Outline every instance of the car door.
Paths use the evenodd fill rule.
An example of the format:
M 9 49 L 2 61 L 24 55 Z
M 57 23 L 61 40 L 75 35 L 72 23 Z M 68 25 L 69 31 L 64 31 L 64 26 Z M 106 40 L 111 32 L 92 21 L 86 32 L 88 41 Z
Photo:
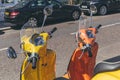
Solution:
M 31 5 L 30 10 L 31 8 L 31 13 L 36 17 L 39 19 L 42 19 L 44 17 L 43 10 L 45 7 L 45 6 L 49 5 L 45 2 L 47 1 L 41 0 L 37 0 L 35 1 L 32 3 L 31 3 L 30 7 Z
M 115 9 L 119 9 L 120 4 L 119 3 L 120 0 L 114 0 L 115 2 L 115 7 L 116 5 Z
M 108 0 L 110 10 L 111 9 L 112 10 L 117 9 L 119 5 L 118 4 L 118 0 Z
M 52 0 L 50 4 L 53 5 L 53 11 L 52 16 L 55 18 L 63 17 L 62 6 L 59 2 Z
M 120 0 L 116 0 L 118 1 L 118 10 L 120 7 Z

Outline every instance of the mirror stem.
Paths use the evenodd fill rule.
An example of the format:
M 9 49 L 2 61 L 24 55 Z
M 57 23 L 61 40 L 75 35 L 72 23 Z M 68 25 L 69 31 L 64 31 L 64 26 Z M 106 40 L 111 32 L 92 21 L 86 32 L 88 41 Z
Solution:
M 91 10 L 90 9 L 90 13 L 91 23 L 90 25 L 92 28 L 93 24 L 93 19 L 92 18 L 93 14 Z
M 46 20 L 47 19 L 47 15 L 45 15 L 44 18 L 41 29 L 42 33 L 43 32 L 43 28 Z

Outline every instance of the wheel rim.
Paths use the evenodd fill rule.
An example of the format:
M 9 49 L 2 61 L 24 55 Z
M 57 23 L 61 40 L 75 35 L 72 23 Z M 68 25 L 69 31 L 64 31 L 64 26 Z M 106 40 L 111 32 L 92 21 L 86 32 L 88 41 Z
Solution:
M 33 17 L 31 17 L 28 21 L 31 26 L 37 26 L 37 19 Z
M 106 6 L 102 6 L 100 9 L 100 13 L 101 15 L 105 15 L 107 12 L 107 7 Z
M 79 15 L 79 11 L 74 11 L 72 15 L 73 19 L 75 20 L 79 19 L 80 13 Z

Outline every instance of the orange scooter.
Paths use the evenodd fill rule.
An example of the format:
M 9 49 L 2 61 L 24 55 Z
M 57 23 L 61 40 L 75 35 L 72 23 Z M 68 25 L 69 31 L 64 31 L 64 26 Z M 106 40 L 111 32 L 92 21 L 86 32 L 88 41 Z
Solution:
M 100 25 L 99 25 L 95 27 L 92 26 L 92 10 L 94 10 L 94 8 L 95 7 L 91 6 L 91 25 L 89 26 L 86 25 L 87 21 L 87 17 L 82 13 L 82 14 L 79 21 L 79 30 L 76 34 L 76 40 L 78 44 L 78 47 L 74 50 L 73 55 L 72 55 L 68 66 L 67 73 L 62 77 L 57 78 L 56 80 L 91 80 L 92 76 L 93 78 L 94 69 L 96 61 L 96 57 L 98 50 L 98 44 L 99 43 L 95 42 L 96 37 L 96 33 L 98 33 L 98 29 L 102 26 Z

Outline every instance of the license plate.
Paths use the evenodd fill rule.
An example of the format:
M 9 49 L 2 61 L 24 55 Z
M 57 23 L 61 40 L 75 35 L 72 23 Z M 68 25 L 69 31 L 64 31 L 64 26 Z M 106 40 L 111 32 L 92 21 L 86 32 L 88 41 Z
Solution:
M 83 8 L 87 8 L 87 6 L 80 6 Z
M 5 12 L 5 15 L 9 15 L 9 12 Z

